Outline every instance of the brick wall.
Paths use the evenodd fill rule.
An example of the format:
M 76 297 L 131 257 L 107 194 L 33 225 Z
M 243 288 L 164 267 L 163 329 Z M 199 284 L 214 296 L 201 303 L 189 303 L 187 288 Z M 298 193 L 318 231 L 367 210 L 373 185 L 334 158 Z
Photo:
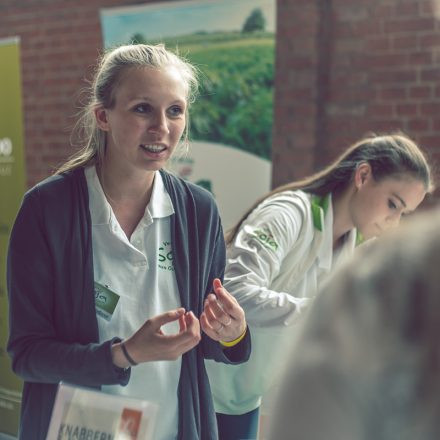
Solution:
M 388 131 L 402 130 L 419 142 L 433 160 L 440 163 L 440 1 L 436 0 L 278 0 L 278 21 L 276 95 L 273 156 L 275 185 L 301 177 L 325 165 L 350 144 L 368 132 L 382 133 Z
M 277 0 L 277 33 L 275 112 L 273 144 L 273 185 L 304 176 L 325 164 L 351 143 L 369 131 L 380 132 L 401 129 L 421 143 L 435 160 L 440 160 L 440 0 Z M 149 2 L 126 0 L 0 0 L 0 38 L 20 35 L 23 79 L 23 94 L 26 152 L 29 186 L 45 177 L 73 151 L 69 144 L 69 136 L 80 101 L 78 90 L 83 87 L 102 45 L 99 12 L 100 8 Z

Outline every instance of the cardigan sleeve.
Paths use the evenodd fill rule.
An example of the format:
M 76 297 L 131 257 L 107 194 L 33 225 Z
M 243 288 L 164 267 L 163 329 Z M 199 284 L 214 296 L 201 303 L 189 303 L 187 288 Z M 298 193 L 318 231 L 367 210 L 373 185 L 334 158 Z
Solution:
M 48 223 L 48 213 L 44 212 L 38 187 L 26 194 L 12 230 L 9 246 L 7 266 L 7 279 L 9 302 L 9 337 L 7 349 L 12 359 L 12 367 L 15 373 L 28 382 L 55 383 L 62 381 L 85 386 L 99 386 L 103 384 L 127 384 L 131 372 L 114 367 L 111 357 L 111 345 L 115 340 L 99 343 L 81 333 L 76 334 L 76 328 L 90 327 L 89 315 L 70 317 L 74 312 L 69 306 L 69 295 L 85 295 L 85 293 L 76 291 L 72 293 L 66 281 L 66 289 L 57 288 L 56 278 L 71 278 L 72 274 L 56 273 L 57 261 L 63 257 L 59 252 L 55 252 L 50 236 L 51 232 Z M 78 319 L 80 324 L 77 326 L 73 325 Z M 88 311 L 90 315 L 95 314 L 94 310 Z M 52 216 L 57 218 L 55 211 Z
M 248 327 L 245 337 L 236 346 L 229 348 L 225 348 L 217 341 L 215 341 L 202 332 L 202 344 L 205 358 L 229 364 L 239 364 L 245 362 L 249 359 L 251 351 L 251 335 Z M 225 255 L 225 245 L 223 237 L 223 231 L 220 224 L 219 226 L 215 242 L 213 257 L 210 273 L 208 278 L 209 282 L 206 292 L 205 297 L 211 292 L 212 282 L 214 278 L 220 278 L 223 282 Z

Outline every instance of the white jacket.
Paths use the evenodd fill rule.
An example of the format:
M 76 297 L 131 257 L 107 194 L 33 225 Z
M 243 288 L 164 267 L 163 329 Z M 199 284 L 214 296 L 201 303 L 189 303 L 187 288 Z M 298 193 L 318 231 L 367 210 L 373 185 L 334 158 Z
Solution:
M 356 240 L 356 230 L 350 231 L 337 254 L 333 253 L 333 214 L 331 196 L 321 199 L 299 190 L 281 192 L 265 200 L 250 214 L 241 227 L 233 243 L 228 247 L 226 271 L 224 285 L 244 309 L 252 340 L 252 353 L 248 362 L 237 366 L 226 366 L 210 361 L 206 362 L 216 410 L 225 414 L 241 414 L 251 411 L 260 405 L 262 395 L 270 388 L 283 366 L 284 356 L 288 350 L 294 333 L 292 325 L 296 322 L 326 276 L 342 259 L 352 254 Z

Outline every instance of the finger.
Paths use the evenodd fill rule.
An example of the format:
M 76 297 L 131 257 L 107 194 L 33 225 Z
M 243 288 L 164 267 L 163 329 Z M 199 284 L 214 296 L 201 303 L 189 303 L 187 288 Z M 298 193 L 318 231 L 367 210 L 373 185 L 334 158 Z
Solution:
M 178 340 L 177 349 L 182 353 L 187 351 L 196 345 L 197 345 L 201 338 L 200 331 L 200 325 L 199 321 L 192 312 L 185 313 L 186 329 L 184 333 L 185 337 Z
M 213 285 L 214 291 L 219 288 L 223 287 L 222 284 L 221 280 L 219 278 L 215 278 L 213 281 Z
M 162 314 L 154 317 L 149 320 L 154 329 L 157 330 L 164 324 L 178 320 L 185 312 L 185 308 L 177 308 L 179 309 L 172 310 Z
M 203 312 L 200 317 L 200 324 L 203 331 L 212 339 L 218 341 L 220 340 L 220 337 L 214 329 L 213 329 L 208 320 L 205 313 Z
M 222 306 L 224 311 L 230 315 L 234 319 L 242 319 L 244 315 L 244 311 L 238 303 L 236 299 L 223 287 L 220 287 L 215 290 L 215 292 Z
M 216 331 L 220 330 L 223 326 L 223 325 L 217 318 L 209 304 L 207 304 L 204 310 L 205 316 L 211 327 Z
M 185 314 L 185 319 L 187 328 L 189 331 L 194 330 L 194 329 L 199 331 L 200 329 L 199 321 L 191 310 Z
M 181 315 L 179 318 L 179 332 L 183 332 L 186 331 L 187 327 L 185 317 L 185 315 Z
M 226 326 L 230 325 L 232 321 L 231 316 L 226 312 L 225 311 L 220 303 L 216 298 L 215 295 L 210 294 L 212 295 L 208 295 L 208 297 L 206 301 L 206 306 L 210 308 L 213 314 L 215 315 L 216 319 Z

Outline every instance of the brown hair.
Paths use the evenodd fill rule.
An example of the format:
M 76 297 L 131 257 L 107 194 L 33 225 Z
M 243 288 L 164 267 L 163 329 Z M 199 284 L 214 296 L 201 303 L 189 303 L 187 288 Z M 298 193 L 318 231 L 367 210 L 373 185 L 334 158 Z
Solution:
M 256 201 L 252 206 L 226 234 L 226 243 L 230 244 L 236 236 L 242 224 L 250 214 L 259 204 L 272 195 L 285 191 L 302 190 L 309 193 L 321 196 L 331 193 L 336 194 L 345 189 L 349 184 L 359 164 L 366 162 L 370 164 L 375 181 L 379 181 L 385 178 L 400 175 L 410 175 L 424 184 L 427 192 L 431 192 L 434 187 L 429 166 L 426 158 L 418 146 L 406 135 L 399 133 L 378 136 L 374 135 L 363 138 L 351 146 L 331 164 L 322 170 L 310 176 L 298 181 L 291 182 L 276 188 Z

